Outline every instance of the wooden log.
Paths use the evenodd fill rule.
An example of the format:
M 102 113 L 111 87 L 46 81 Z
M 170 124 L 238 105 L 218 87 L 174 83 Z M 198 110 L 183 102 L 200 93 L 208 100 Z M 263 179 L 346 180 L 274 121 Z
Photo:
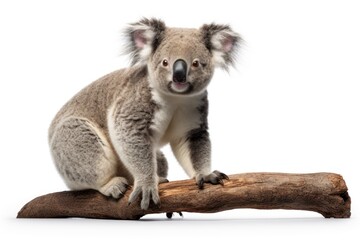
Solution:
M 161 205 L 157 206 L 150 204 L 149 210 L 141 210 L 139 201 L 128 206 L 129 189 L 122 198 L 117 200 L 105 196 L 94 190 L 56 192 L 38 197 L 26 204 L 18 213 L 18 218 L 58 218 L 71 217 L 113 219 L 139 219 L 146 214 L 176 212 L 187 212 L 210 213 L 240 208 L 271 209 L 284 209 L 305 210 L 317 212 L 328 218 L 350 218 L 350 210 L 351 200 L 348 194 L 346 184 L 341 175 L 330 173 L 296 174 L 277 173 L 247 173 L 231 175 L 229 180 L 224 182 L 224 185 L 217 185 L 205 184 L 204 189 L 199 190 L 193 179 L 164 183 L 159 186 Z

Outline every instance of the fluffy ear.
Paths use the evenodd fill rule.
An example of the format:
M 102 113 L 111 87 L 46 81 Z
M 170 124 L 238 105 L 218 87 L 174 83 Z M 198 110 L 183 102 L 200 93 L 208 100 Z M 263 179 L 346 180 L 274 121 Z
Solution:
M 166 27 L 164 23 L 160 20 L 156 19 L 150 19 L 144 18 L 138 22 L 129 25 L 125 30 L 125 34 L 127 42 L 126 46 L 125 53 L 130 55 L 132 65 L 137 64 L 145 64 L 150 56 L 156 49 L 159 45 L 163 38 L 164 32 Z
M 200 28 L 203 38 L 204 42 L 206 46 L 213 55 L 213 61 L 215 65 L 221 67 L 227 71 L 229 66 L 234 64 L 236 54 L 238 50 L 241 41 L 241 37 L 236 33 L 227 25 L 220 25 L 212 23 L 208 25 L 209 24 L 204 25 Z

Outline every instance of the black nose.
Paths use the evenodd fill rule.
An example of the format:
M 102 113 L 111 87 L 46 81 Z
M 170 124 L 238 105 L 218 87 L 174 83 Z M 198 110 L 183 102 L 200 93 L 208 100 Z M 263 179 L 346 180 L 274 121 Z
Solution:
M 179 59 L 177 60 L 176 60 L 173 66 L 173 81 L 179 83 L 184 83 L 186 82 L 187 66 L 186 62 L 184 60 L 180 59 Z

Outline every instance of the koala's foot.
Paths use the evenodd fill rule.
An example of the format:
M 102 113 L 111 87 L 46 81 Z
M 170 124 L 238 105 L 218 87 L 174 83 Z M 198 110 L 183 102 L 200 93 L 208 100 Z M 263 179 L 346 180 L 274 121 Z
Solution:
M 170 181 L 168 179 L 163 177 L 159 177 L 159 184 L 163 183 L 167 183 Z
M 199 189 L 203 189 L 204 185 L 204 183 L 219 184 L 223 185 L 223 181 L 224 179 L 229 180 L 229 177 L 225 174 L 216 170 L 214 171 L 208 175 L 198 174 L 195 179 Z
M 132 192 L 130 195 L 128 202 L 129 205 L 137 199 L 140 195 L 142 196 L 141 205 L 141 209 L 146 210 L 148 209 L 151 199 L 155 205 L 161 204 L 160 203 L 160 198 L 158 192 L 158 185 L 156 184 L 143 183 L 139 182 L 135 182 L 135 184 Z
M 167 214 L 166 212 L 166 216 L 169 220 L 170 219 L 173 217 L 174 213 L 172 212 L 168 212 Z M 183 216 L 182 212 L 177 212 L 182 218 Z
M 98 190 L 103 194 L 107 196 L 111 196 L 116 199 L 121 197 L 126 191 L 129 187 L 128 183 L 126 179 L 122 177 L 114 177 L 107 183 Z

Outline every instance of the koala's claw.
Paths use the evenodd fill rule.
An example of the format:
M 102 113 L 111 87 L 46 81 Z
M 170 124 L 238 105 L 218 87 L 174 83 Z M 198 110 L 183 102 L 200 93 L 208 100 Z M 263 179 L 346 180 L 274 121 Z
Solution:
M 128 205 L 129 205 L 133 202 L 141 195 L 142 195 L 142 198 L 140 206 L 141 206 L 141 209 L 146 210 L 147 210 L 150 204 L 151 199 L 155 205 L 159 205 L 160 203 L 160 198 L 158 192 L 157 185 L 154 186 L 154 187 L 143 185 L 138 185 L 137 187 L 136 185 L 130 196 L 128 201 Z
M 168 212 L 167 214 L 166 212 L 166 216 L 169 220 L 170 219 L 173 217 L 174 213 L 172 212 Z M 182 212 L 177 212 L 182 218 L 183 216 Z
M 196 182 L 198 186 L 199 189 L 203 189 L 204 187 L 204 183 L 219 184 L 224 185 L 223 179 L 228 180 L 229 180 L 229 177 L 225 174 L 216 170 L 214 171 L 208 175 L 198 174 L 196 177 Z
M 197 180 L 197 182 L 199 189 L 203 189 L 204 185 L 204 177 L 205 176 L 201 175 L 199 176 L 200 180 Z
M 219 171 L 215 170 L 213 173 L 220 177 L 222 179 L 230 180 L 229 179 L 229 177 L 225 174 Z

